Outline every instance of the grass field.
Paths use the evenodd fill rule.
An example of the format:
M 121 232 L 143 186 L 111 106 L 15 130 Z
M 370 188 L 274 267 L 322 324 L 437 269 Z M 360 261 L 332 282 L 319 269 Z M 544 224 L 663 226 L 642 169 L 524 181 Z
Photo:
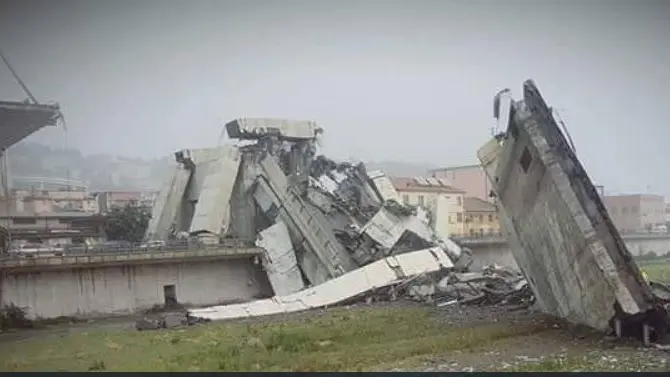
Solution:
M 93 331 L 78 334 L 41 336 L 37 338 L 0 342 L 0 370 L 5 371 L 352 371 L 427 370 L 440 361 L 442 370 L 462 370 L 460 365 L 474 365 L 475 370 L 646 370 L 639 365 L 639 355 L 631 358 L 633 364 L 621 362 L 602 365 L 602 356 L 587 357 L 586 345 L 575 347 L 554 322 L 528 321 L 509 322 L 494 314 L 488 325 L 485 321 L 472 326 L 453 325 L 434 309 L 426 307 L 373 307 L 354 310 L 342 308 L 330 310 L 324 314 L 296 320 L 247 323 L 217 323 L 172 330 L 139 332 L 131 330 Z M 572 355 L 545 358 L 540 362 L 506 364 L 501 360 L 517 358 L 521 355 L 538 354 L 542 357 L 573 347 Z M 658 369 L 660 364 L 656 363 L 651 366 Z
M 470 349 L 497 340 L 544 331 L 544 326 L 516 326 L 494 325 L 467 329 L 450 328 L 439 322 L 424 308 L 376 308 L 352 312 L 340 308 L 326 315 L 295 322 L 240 324 L 212 324 L 179 330 L 144 332 L 125 331 L 107 332 L 91 332 L 60 337 L 51 337 L 0 344 L 0 352 L 3 356 L 0 365 L 1 370 L 68 371 L 104 370 L 109 371 L 284 371 L 349 371 L 370 370 L 401 359 L 433 354 L 459 349 Z
M 127 329 L 97 330 L 92 326 L 87 332 L 71 333 L 51 333 L 47 331 L 38 337 L 6 341 L 0 337 L 0 371 L 347 371 L 422 370 L 437 371 L 458 370 L 468 364 L 477 370 L 536 371 L 600 371 L 669 370 L 664 356 L 645 362 L 651 351 L 634 346 L 621 350 L 603 349 L 599 341 L 576 340 L 554 322 L 521 319 L 508 320 L 504 311 L 493 311 L 489 308 L 476 308 L 475 314 L 455 307 L 451 317 L 428 306 L 390 306 L 353 309 L 335 308 L 319 314 L 279 321 L 212 323 L 206 325 L 168 330 L 139 332 Z M 670 283 L 670 260 L 637 262 L 652 280 Z M 532 362 L 519 357 L 525 355 L 535 355 Z M 470 319 L 478 316 L 480 321 L 473 323 Z
M 670 284 L 670 259 L 665 258 L 661 259 L 639 261 L 636 261 L 641 269 L 646 272 L 651 280 L 656 281 L 663 283 Z

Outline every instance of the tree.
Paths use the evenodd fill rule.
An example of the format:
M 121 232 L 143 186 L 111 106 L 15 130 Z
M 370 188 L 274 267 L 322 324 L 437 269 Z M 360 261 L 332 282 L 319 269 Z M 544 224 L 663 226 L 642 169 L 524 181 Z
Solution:
M 143 238 L 148 225 L 149 220 L 151 216 L 151 209 L 145 206 L 136 206 L 128 205 L 124 207 L 112 207 L 107 216 L 107 220 L 105 228 L 105 232 L 108 240 L 121 240 L 131 242 L 141 242 Z

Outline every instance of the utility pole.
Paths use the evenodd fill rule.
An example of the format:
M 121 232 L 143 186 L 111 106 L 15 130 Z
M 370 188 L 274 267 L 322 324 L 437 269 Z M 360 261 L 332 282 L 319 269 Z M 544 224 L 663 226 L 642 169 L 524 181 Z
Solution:
M 11 232 L 12 222 L 10 197 L 9 176 L 8 172 L 7 153 L 7 149 L 0 150 L 0 183 L 2 186 L 2 194 L 4 198 L 5 210 L 7 220 L 6 229 L 7 233 L 7 237 L 3 246 L 7 248 L 11 245 L 12 239 L 12 230 Z M 2 250 L 3 252 L 6 250 Z

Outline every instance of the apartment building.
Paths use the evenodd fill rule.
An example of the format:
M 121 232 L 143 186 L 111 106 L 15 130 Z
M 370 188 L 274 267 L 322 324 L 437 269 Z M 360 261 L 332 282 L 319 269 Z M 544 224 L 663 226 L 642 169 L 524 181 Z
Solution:
M 464 197 L 465 191 L 453 187 L 449 185 L 443 180 L 432 178 L 417 177 L 413 178 L 403 177 L 392 177 L 391 180 L 403 203 L 407 205 L 419 206 L 428 211 L 430 215 L 431 226 L 440 236 L 445 237 L 463 234 L 464 225 L 463 214 Z
M 158 193 L 157 191 L 106 191 L 95 193 L 100 211 L 104 213 L 108 211 L 113 207 L 124 207 L 128 205 L 135 206 L 143 205 L 142 206 L 152 207 L 154 201 Z
M 495 205 L 488 201 L 486 201 L 476 197 L 466 197 L 464 200 L 464 216 L 465 220 L 464 227 L 464 236 L 486 236 L 501 235 L 501 229 L 497 209 Z
M 665 224 L 665 218 L 666 206 L 664 196 L 645 194 L 634 194 L 632 195 L 612 195 L 603 197 L 603 201 L 614 224 L 621 233 L 629 233 L 644 232 L 648 231 L 656 225 Z
M 463 166 L 448 167 L 432 170 L 429 173 L 432 177 L 445 180 L 449 185 L 465 191 L 467 197 L 475 197 L 485 201 L 491 201 L 490 195 L 491 189 L 490 183 L 481 165 L 467 165 Z
M 9 208 L 3 208 L 5 212 L 28 213 L 38 214 L 47 213 L 72 212 L 97 213 L 98 209 L 97 201 L 94 197 L 84 190 L 60 190 L 52 191 L 31 189 L 33 190 L 12 190 L 9 200 L 5 204 Z
M 104 230 L 105 222 L 105 217 L 93 213 L 71 212 L 41 213 L 2 213 L 0 215 L 0 243 L 5 249 L 10 238 L 15 243 L 29 242 L 45 246 L 61 246 L 74 243 L 84 243 L 90 240 L 103 240 L 105 236 Z

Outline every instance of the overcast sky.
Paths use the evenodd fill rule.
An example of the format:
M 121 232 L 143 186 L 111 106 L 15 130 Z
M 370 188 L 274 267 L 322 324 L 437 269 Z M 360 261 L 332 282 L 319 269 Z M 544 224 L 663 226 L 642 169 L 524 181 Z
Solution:
M 313 0 L 304 1 L 154 0 L 76 1 L 0 0 L 0 46 L 39 101 L 59 101 L 68 122 L 67 144 L 88 153 L 101 152 L 144 157 L 162 156 L 181 148 L 216 145 L 224 122 L 239 117 L 278 117 L 316 120 L 326 129 L 324 152 L 332 157 L 427 162 L 445 166 L 476 163 L 476 149 L 488 140 L 492 122 L 492 96 L 507 86 L 518 96 L 523 79 L 534 78 L 548 102 L 561 111 L 581 158 L 593 180 L 612 192 L 650 191 L 670 195 L 670 125 L 665 113 L 670 106 L 670 1 L 576 0 L 351 1 Z M 26 99 L 5 67 L 0 67 L 0 99 Z M 29 139 L 55 146 L 66 146 L 62 130 L 43 130 Z

